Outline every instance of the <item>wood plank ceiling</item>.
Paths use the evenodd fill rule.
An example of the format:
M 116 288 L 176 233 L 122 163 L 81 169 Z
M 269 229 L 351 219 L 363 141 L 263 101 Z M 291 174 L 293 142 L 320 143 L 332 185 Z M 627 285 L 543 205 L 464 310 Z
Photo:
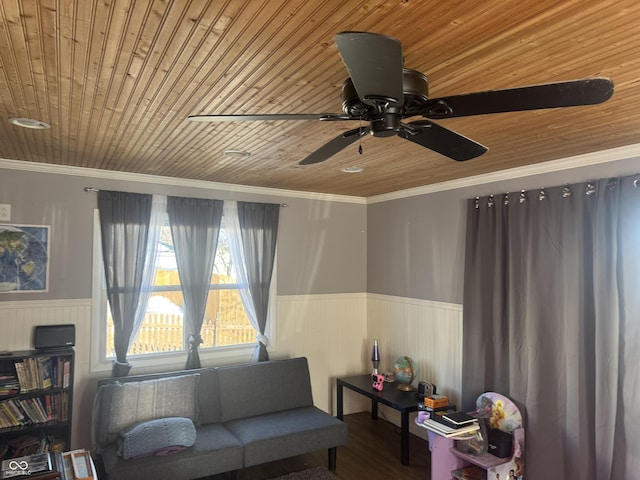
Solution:
M 640 142 L 640 3 L 636 0 L 460 0 L 225 0 L 1 0 L 0 11 L 0 158 L 323 193 L 369 196 L 636 143 Z M 615 82 L 614 98 L 601 105 L 440 120 L 440 124 L 491 148 L 478 159 L 459 163 L 397 137 L 362 139 L 363 155 L 353 145 L 321 164 L 301 166 L 297 162 L 344 130 L 358 127 L 357 122 L 280 121 L 276 122 L 196 123 L 185 120 L 189 114 L 218 113 L 313 113 L 341 111 L 341 86 L 347 74 L 332 37 L 344 30 L 371 31 L 401 39 L 406 65 L 429 76 L 431 97 L 605 75 Z M 9 124 L 9 117 L 34 118 L 51 124 L 51 130 L 35 131 Z M 237 159 L 221 155 L 227 148 L 252 152 L 250 157 Z M 345 174 L 339 169 L 356 165 L 366 168 L 361 174 Z

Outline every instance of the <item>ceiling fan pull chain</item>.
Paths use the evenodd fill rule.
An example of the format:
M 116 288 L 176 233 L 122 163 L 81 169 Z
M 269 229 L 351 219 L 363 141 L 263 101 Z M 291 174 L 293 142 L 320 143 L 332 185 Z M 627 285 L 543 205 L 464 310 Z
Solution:
M 363 154 L 362 139 L 362 117 L 360 117 L 359 122 L 359 136 L 358 140 L 359 144 L 358 148 L 358 152 L 361 156 Z

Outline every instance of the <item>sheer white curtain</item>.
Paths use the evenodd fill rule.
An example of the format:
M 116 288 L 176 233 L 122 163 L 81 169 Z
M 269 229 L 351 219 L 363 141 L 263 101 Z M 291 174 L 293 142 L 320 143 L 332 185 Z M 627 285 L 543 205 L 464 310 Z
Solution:
M 129 349 L 137 336 L 143 323 L 147 308 L 148 302 L 152 292 L 155 273 L 157 266 L 157 253 L 161 230 L 165 222 L 166 216 L 166 196 L 160 195 L 153 195 L 149 227 L 146 250 L 147 254 L 144 262 L 142 284 L 138 304 L 135 315 L 133 328 L 131 336 L 129 340 Z
M 223 209 L 223 217 L 229 241 L 234 273 L 240 294 L 246 313 L 251 324 L 256 331 L 256 340 L 267 346 L 269 345 L 269 338 L 260 332 L 257 316 L 253 301 L 251 295 L 242 242 L 242 237 L 238 217 L 237 201 L 225 201 Z

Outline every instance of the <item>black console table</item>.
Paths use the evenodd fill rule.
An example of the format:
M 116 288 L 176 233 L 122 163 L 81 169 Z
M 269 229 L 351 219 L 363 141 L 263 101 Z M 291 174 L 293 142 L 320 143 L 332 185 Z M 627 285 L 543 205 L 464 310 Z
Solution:
M 419 411 L 418 402 L 415 391 L 407 392 L 398 390 L 396 383 L 385 383 L 382 392 L 372 388 L 371 374 L 354 376 L 341 378 L 336 379 L 337 389 L 337 418 L 343 420 L 343 390 L 345 387 L 371 399 L 371 418 L 377 420 L 378 403 L 388 406 L 400 412 L 401 416 L 401 463 L 409 466 L 409 413 Z

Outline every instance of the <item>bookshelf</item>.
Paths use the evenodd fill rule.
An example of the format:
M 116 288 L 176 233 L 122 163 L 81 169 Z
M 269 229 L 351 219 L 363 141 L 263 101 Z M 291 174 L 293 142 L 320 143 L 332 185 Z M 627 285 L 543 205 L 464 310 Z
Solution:
M 56 351 L 36 350 L 4 352 L 0 356 L 0 460 L 50 451 L 62 451 L 69 450 L 71 443 L 72 404 L 73 396 L 74 350 L 70 348 Z

